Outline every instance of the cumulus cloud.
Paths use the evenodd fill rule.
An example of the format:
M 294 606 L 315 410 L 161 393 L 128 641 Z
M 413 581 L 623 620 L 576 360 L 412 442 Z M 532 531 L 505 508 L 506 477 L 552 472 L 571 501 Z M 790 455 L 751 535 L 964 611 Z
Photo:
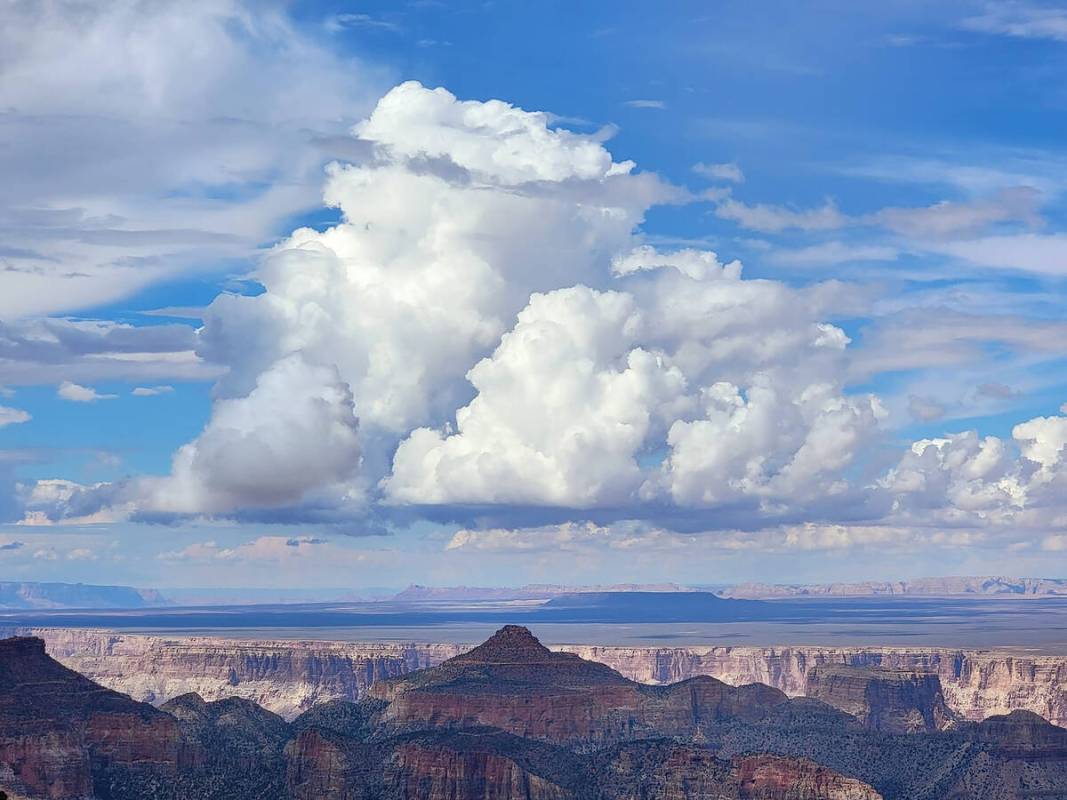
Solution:
M 499 101 L 463 102 L 446 91 L 409 83 L 395 87 L 351 133 L 360 162 L 329 167 L 324 200 L 341 211 L 341 223 L 323 231 L 300 228 L 269 252 L 255 273 L 264 290 L 255 296 L 223 294 L 203 311 L 195 358 L 222 366 L 210 418 L 199 436 L 176 451 L 169 474 L 93 486 L 46 480 L 19 488 L 26 525 L 160 515 L 244 516 L 252 510 L 290 521 L 327 508 L 337 518 L 430 514 L 538 513 L 553 519 L 661 519 L 657 534 L 645 523 L 610 529 L 613 542 L 685 542 L 684 530 L 719 529 L 718 547 L 830 549 L 939 536 L 978 537 L 993 526 L 1052 526 L 1061 516 L 1063 417 L 1038 418 L 1016 427 L 1010 440 L 962 432 L 917 443 L 888 470 L 868 469 L 859 456 L 879 442 L 886 413 L 877 397 L 853 391 L 849 383 L 887 369 L 971 359 L 995 329 L 998 342 L 1059 352 L 1060 323 L 991 325 L 988 319 L 941 313 L 935 325 L 910 323 L 905 314 L 865 335 L 867 356 L 859 358 L 835 316 L 854 315 L 863 291 L 833 282 L 802 287 L 744 277 L 740 263 L 698 249 L 661 250 L 644 243 L 639 228 L 650 207 L 694 199 L 685 192 L 612 157 L 601 136 L 569 132 L 547 113 L 531 112 Z M 751 228 L 824 230 L 858 223 L 829 204 L 807 211 L 724 201 L 717 211 Z M 166 557 L 220 561 L 333 550 L 317 538 L 285 536 L 226 548 L 207 541 Z M 72 321 L 62 335 L 126 343 L 131 352 L 166 352 L 186 334 L 171 330 L 154 351 L 125 330 L 92 330 Z M 487 535 L 469 528 L 452 539 L 452 550 L 527 543 L 532 533 Z M 576 522 L 554 534 L 574 542 L 602 541 L 602 528 Z M 942 208 L 936 230 L 970 230 Z M 912 410 L 927 421 L 936 417 L 924 393 Z M 734 528 L 764 528 L 766 540 Z M 158 391 L 144 380 L 138 394 Z
M 616 163 L 597 138 L 550 127 L 548 114 L 524 111 L 502 102 L 461 102 L 444 90 L 407 83 L 389 92 L 355 133 L 375 146 L 377 161 L 359 166 L 334 167 L 327 178 L 326 201 L 341 208 L 346 221 L 323 233 L 301 228 L 268 257 L 257 274 L 267 291 L 257 297 L 220 296 L 206 312 L 201 353 L 232 368 L 218 388 L 224 397 L 247 394 L 258 374 L 287 353 L 298 350 L 312 363 L 335 365 L 352 390 L 364 429 L 401 436 L 417 424 L 439 423 L 470 395 L 462 376 L 492 348 L 533 292 L 550 290 L 580 281 L 603 282 L 613 254 L 630 246 L 633 230 L 650 204 L 674 198 L 678 193 L 651 175 L 634 175 L 631 162 Z
M 793 291 L 778 283 L 742 280 L 737 262 L 722 266 L 713 254 L 687 250 L 667 254 L 643 247 L 615 259 L 614 270 L 630 291 L 599 292 L 582 286 L 534 296 L 495 352 L 467 374 L 478 396 L 456 414 L 456 432 L 420 428 L 401 444 L 384 487 L 392 502 L 427 504 L 458 503 L 517 503 L 589 507 L 665 499 L 683 506 L 711 505 L 741 498 L 789 497 L 813 490 L 826 477 L 828 489 L 861 443 L 875 431 L 881 410 L 874 398 L 848 399 L 835 382 L 847 337 L 838 328 L 818 321 L 818 294 Z M 645 455 L 656 455 L 662 463 L 652 469 L 641 465 Z
M 144 480 L 132 487 L 143 510 L 170 513 L 224 512 L 246 507 L 278 506 L 300 502 L 310 493 L 325 493 L 339 502 L 358 502 L 360 492 L 355 480 L 360 461 L 359 425 L 351 393 L 334 368 L 312 365 L 297 353 L 281 359 L 258 377 L 255 386 L 247 396 L 222 400 L 214 406 L 211 420 L 198 438 L 178 450 L 170 477 Z
M 69 381 L 64 381 L 57 387 L 57 395 L 62 399 L 73 402 L 86 403 L 90 403 L 102 400 L 116 399 L 118 395 L 112 394 L 104 394 L 97 392 L 94 388 L 80 385 Z
M 893 514 L 902 519 L 918 519 L 958 525 L 1027 530 L 1058 528 L 1067 522 L 1067 510 L 1060 499 L 1067 482 L 1067 416 L 1034 417 L 1013 427 L 1011 439 L 992 436 L 980 437 L 974 430 L 916 442 L 879 483 L 893 497 Z

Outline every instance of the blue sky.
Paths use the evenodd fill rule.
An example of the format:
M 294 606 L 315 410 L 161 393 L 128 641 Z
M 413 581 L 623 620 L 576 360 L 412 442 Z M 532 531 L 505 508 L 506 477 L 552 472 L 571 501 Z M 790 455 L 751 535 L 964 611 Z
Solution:
M 9 179 L 0 191 L 0 498 L 5 569 L 22 577 L 179 585 L 405 583 L 787 580 L 1005 571 L 1059 574 L 1067 541 L 1067 461 L 1064 213 L 1067 5 L 1028 2 L 672 3 L 669 12 L 641 3 L 257 3 L 199 0 L 181 11 L 146 2 L 79 5 L 58 1 L 5 10 L 0 163 Z M 715 252 L 715 269 L 690 267 L 695 251 Z

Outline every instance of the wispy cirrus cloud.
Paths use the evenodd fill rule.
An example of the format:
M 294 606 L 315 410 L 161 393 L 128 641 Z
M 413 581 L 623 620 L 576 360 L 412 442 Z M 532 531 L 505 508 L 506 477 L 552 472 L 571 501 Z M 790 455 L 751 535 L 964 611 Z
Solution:
M 964 18 L 959 24 L 963 29 L 981 33 L 1029 39 L 1044 39 L 1062 42 L 1067 42 L 1067 9 L 1011 0 L 988 3 L 983 13 Z

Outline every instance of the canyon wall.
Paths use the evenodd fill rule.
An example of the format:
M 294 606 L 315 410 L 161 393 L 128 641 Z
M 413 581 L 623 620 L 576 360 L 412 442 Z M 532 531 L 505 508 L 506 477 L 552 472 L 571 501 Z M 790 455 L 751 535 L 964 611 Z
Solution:
M 71 629 L 37 629 L 21 632 L 43 637 L 50 654 L 63 663 L 110 688 L 156 704 L 192 691 L 209 700 L 232 696 L 248 698 L 289 719 L 322 700 L 362 698 L 372 682 L 438 664 L 469 648 L 451 644 L 297 641 L 261 641 L 204 637 L 154 636 Z M 1031 711 L 1059 725 L 1067 725 L 1067 657 L 1034 655 L 1003 651 L 924 648 L 695 646 L 662 648 L 639 647 L 566 646 L 554 648 L 607 664 L 630 679 L 646 683 L 669 683 L 708 674 L 730 684 L 765 683 L 793 696 L 806 694 L 808 673 L 814 666 L 839 664 L 934 673 L 940 680 L 946 704 L 954 712 L 973 720 L 1017 710 Z

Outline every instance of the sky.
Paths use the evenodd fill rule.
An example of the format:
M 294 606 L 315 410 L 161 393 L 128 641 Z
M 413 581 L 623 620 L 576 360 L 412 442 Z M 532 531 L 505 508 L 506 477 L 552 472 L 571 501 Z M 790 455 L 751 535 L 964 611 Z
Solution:
M 1067 89 L 1067 4 L 1027 2 L 613 2 L 315 2 L 14 0 L 0 5 L 0 569 L 5 579 L 77 581 L 163 587 L 359 587 L 446 585 L 783 582 L 886 579 L 955 574 L 1067 575 Z

